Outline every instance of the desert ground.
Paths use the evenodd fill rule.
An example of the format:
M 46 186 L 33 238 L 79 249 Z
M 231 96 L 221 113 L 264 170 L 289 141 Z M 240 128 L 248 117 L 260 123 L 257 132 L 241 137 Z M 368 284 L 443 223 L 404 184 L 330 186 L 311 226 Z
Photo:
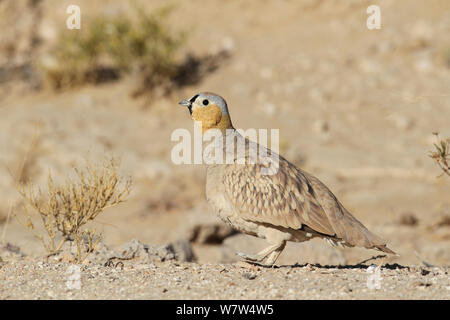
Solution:
M 81 9 L 82 29 L 89 24 L 89 17 L 127 15 L 131 6 L 118 1 L 7 1 L 0 1 L 0 237 L 0 299 L 450 299 L 450 180 L 429 156 L 438 131 L 441 138 L 450 137 L 450 5 L 447 0 L 319 1 L 240 1 L 236 0 L 136 1 L 149 12 L 169 3 L 174 7 L 165 20 L 170 29 L 186 31 L 188 35 L 178 55 L 215 56 L 225 53 L 215 67 L 203 72 L 199 78 L 163 94 L 151 88 L 139 96 L 133 94 L 137 78 L 131 74 L 103 83 L 86 83 L 58 89 L 49 87 L 37 66 L 56 42 L 58 32 L 66 27 L 66 6 L 76 3 Z M 217 218 L 205 199 L 205 169 L 203 165 L 186 164 L 176 165 L 171 161 L 172 132 L 179 128 L 194 129 L 189 113 L 176 103 L 201 91 L 217 92 L 227 100 L 233 123 L 237 128 L 279 129 L 280 153 L 290 161 L 321 179 L 350 211 L 372 231 L 383 238 L 399 256 L 377 257 L 380 252 L 358 248 L 335 248 L 318 239 L 303 243 L 289 243 L 273 269 L 240 262 L 235 251 L 254 253 L 265 247 L 264 240 L 234 232 Z M 56 254 L 49 255 L 41 243 L 20 221 L 25 221 L 24 200 L 18 191 L 17 182 L 46 188 L 49 171 L 57 184 L 73 173 L 73 168 L 83 166 L 86 158 L 95 162 L 106 157 L 120 158 L 120 175 L 133 179 L 131 192 L 125 202 L 104 210 L 90 225 L 103 235 L 94 251 L 80 264 L 75 262 L 76 250 L 69 244 Z M 381 29 L 368 30 L 366 7 L 377 3 L 381 9 Z M 44 232 L 39 215 L 31 210 L 30 214 L 37 233 Z M 70 285 L 75 271 L 80 288 Z

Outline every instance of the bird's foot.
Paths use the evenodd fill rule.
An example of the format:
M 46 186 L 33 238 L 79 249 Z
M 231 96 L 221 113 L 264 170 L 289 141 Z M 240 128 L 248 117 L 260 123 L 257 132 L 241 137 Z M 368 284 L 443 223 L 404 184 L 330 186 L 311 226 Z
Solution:
M 237 255 L 245 260 L 252 262 L 258 262 L 262 261 L 264 257 L 261 260 L 261 257 L 256 254 L 257 255 L 252 255 L 241 252 L 236 252 L 236 256 Z
M 235 252 L 237 253 L 235 254 L 244 259 L 245 262 L 260 266 L 267 267 L 272 267 L 274 262 L 270 262 L 265 261 L 267 256 L 268 255 L 254 254 L 253 255 L 240 252 Z

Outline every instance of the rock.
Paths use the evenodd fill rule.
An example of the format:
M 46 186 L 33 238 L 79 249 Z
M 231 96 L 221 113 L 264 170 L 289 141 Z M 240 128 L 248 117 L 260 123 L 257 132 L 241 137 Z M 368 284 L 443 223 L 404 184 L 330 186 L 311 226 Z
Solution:
M 196 259 L 189 241 L 185 240 L 181 240 L 161 246 L 150 246 L 132 238 L 130 242 L 123 244 L 118 250 L 112 250 L 101 241 L 96 246 L 94 251 L 88 254 L 83 263 L 88 263 L 111 266 L 128 260 L 139 261 L 143 263 L 148 263 L 161 262 L 173 260 L 187 262 L 195 261 Z M 62 252 L 55 257 L 57 261 L 69 263 L 76 262 L 77 253 L 76 246 L 70 243 L 66 243 L 63 247 Z M 83 251 L 83 256 L 86 254 Z
M 64 252 L 59 255 L 58 259 L 60 262 L 69 263 L 74 263 L 76 262 L 76 258 L 73 254 L 66 252 Z
M 243 261 L 239 261 L 234 264 L 235 267 L 245 269 L 251 270 L 253 272 L 260 271 L 261 267 L 259 266 L 258 265 Z
M 134 239 L 123 245 L 117 252 L 116 256 L 114 257 L 122 260 L 141 259 L 148 263 L 169 261 L 174 260 L 188 262 L 194 261 L 195 259 L 192 248 L 189 242 L 184 240 L 176 241 L 176 242 L 161 246 L 150 246 Z
M 129 242 L 128 242 L 121 246 L 121 248 L 116 252 L 118 257 L 122 258 L 123 259 L 132 259 L 145 256 L 148 255 L 149 247 L 145 244 L 135 239 L 133 239 Z
M 131 260 L 135 259 L 139 260 L 143 260 L 146 262 L 153 262 L 157 261 L 161 262 L 169 260 L 175 260 L 175 253 L 173 249 L 170 245 L 160 246 L 149 246 L 133 238 L 131 241 L 122 245 L 120 249 L 117 250 L 115 256 L 109 259 Z
M 243 276 L 245 279 L 252 280 L 256 279 L 257 275 L 258 274 L 253 273 L 249 273 L 247 272 L 243 274 Z
M 114 256 L 114 251 L 112 250 L 101 241 L 96 245 L 94 252 L 92 252 L 87 256 L 86 260 L 88 263 L 105 264 L 105 263 L 109 258 Z
M 25 254 L 22 253 L 20 247 L 17 246 L 9 242 L 8 241 L 5 245 L 1 246 L 0 247 L 0 253 L 4 259 L 5 260 L 7 260 L 9 258 L 21 258 L 25 257 Z
M 9 242 L 7 242 L 1 249 L 5 251 L 7 251 L 16 254 L 20 255 L 21 253 L 20 247 L 16 246 Z

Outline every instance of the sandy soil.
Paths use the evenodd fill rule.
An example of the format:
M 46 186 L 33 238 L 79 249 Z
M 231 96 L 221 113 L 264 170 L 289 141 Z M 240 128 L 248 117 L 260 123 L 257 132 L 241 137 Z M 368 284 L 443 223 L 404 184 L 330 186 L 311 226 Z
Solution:
M 444 137 L 450 136 L 450 67 L 449 63 L 450 5 L 447 0 L 401 2 L 388 0 L 382 2 L 382 30 L 370 31 L 365 27 L 366 9 L 372 1 L 236 1 L 179 1 L 170 19 L 174 28 L 187 28 L 192 31 L 185 50 L 201 55 L 227 49 L 231 57 L 197 84 L 180 89 L 168 97 L 134 99 L 130 94 L 135 82 L 126 78 L 114 83 L 70 89 L 63 92 L 33 89 L 27 81 L 16 79 L 0 83 L 0 228 L 3 245 L 8 242 L 19 247 L 24 256 L 0 251 L 0 299 L 109 298 L 243 298 L 307 298 L 446 299 L 450 297 L 448 269 L 450 265 L 450 181 L 428 157 L 437 131 Z M 278 261 L 282 267 L 270 269 L 236 265 L 235 250 L 254 252 L 265 245 L 261 240 L 223 230 L 224 237 L 213 243 L 205 238 L 193 239 L 194 228 L 223 228 L 204 199 L 204 167 L 195 165 L 175 166 L 170 159 L 172 131 L 177 128 L 193 129 L 186 110 L 180 109 L 176 102 L 200 91 L 217 92 L 227 99 L 234 124 L 240 128 L 280 128 L 281 153 L 290 160 L 317 176 L 329 186 L 349 210 L 374 232 L 385 238 L 400 257 L 358 264 L 378 253 L 362 249 L 335 249 L 320 241 L 289 245 Z M 11 203 L 23 215 L 11 175 L 20 166 L 38 121 L 41 127 L 38 142 L 26 164 L 26 177 L 39 185 L 45 185 L 48 169 L 60 181 L 87 156 L 94 160 L 110 154 L 121 158 L 121 173 L 133 176 L 133 192 L 127 202 L 100 215 L 94 226 L 104 234 L 105 244 L 115 249 L 134 238 L 148 244 L 161 245 L 183 239 L 191 240 L 197 262 L 165 261 L 145 264 L 129 261 L 121 269 L 94 263 L 81 266 L 82 290 L 69 290 L 65 285 L 69 263 L 44 258 L 45 253 L 39 241 L 13 219 L 6 219 Z M 1 41 L 17 43 L 16 61 L 25 60 L 31 29 L 38 33 L 44 41 L 34 54 L 39 55 L 54 38 L 52 31 L 64 22 L 65 2 L 45 1 L 38 28 L 30 28 L 32 13 L 26 11 L 19 20 L 13 18 L 14 31 Z M 368 267 L 372 262 L 389 266 L 381 269 L 381 290 L 367 288 Z M 72 1 L 90 15 L 104 12 L 103 1 Z M 108 12 L 125 9 L 116 3 L 108 5 Z M 152 1 L 153 7 L 166 1 Z M 2 64 L 6 56 L 0 52 Z
M 139 257 L 131 260 L 116 260 L 106 265 L 97 263 L 78 265 L 72 263 L 58 262 L 56 258 L 44 259 L 29 258 L 11 259 L 5 263 L 0 263 L 0 299 L 7 299 L 448 299 L 450 294 L 449 267 L 430 267 L 404 266 L 396 264 L 386 264 L 381 267 L 366 264 L 348 265 L 283 265 L 272 268 L 261 267 L 242 262 L 231 264 L 181 262 L 171 259 L 164 261 L 157 259 L 143 261 Z

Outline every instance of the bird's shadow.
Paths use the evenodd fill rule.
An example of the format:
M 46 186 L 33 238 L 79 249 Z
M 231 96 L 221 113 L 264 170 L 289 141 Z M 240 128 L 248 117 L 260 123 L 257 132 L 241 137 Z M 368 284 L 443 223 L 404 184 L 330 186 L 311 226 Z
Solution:
M 333 269 L 367 269 L 371 264 L 367 264 L 367 262 L 373 260 L 386 257 L 386 255 L 378 255 L 362 261 L 356 264 L 350 265 L 322 265 L 318 263 L 314 264 L 307 263 L 303 264 L 296 263 L 292 265 L 277 265 L 269 266 L 252 262 L 246 262 L 265 268 L 273 268 L 277 269 L 282 268 L 291 268 L 291 269 L 308 267 L 318 269 L 328 270 Z M 409 267 L 405 266 L 395 263 L 391 264 L 381 264 L 380 267 L 390 270 L 401 269 L 409 269 Z
M 299 264 L 297 263 L 293 265 L 285 265 L 273 266 L 273 268 L 292 268 L 290 269 L 299 268 L 312 267 L 316 269 L 330 270 L 331 269 L 366 269 L 371 265 L 369 264 L 364 264 L 360 263 L 352 265 L 331 265 L 311 264 L 307 263 L 303 264 Z M 393 264 L 387 264 L 381 265 L 381 268 L 388 269 L 388 270 L 403 269 L 409 269 L 409 267 L 395 263 Z

